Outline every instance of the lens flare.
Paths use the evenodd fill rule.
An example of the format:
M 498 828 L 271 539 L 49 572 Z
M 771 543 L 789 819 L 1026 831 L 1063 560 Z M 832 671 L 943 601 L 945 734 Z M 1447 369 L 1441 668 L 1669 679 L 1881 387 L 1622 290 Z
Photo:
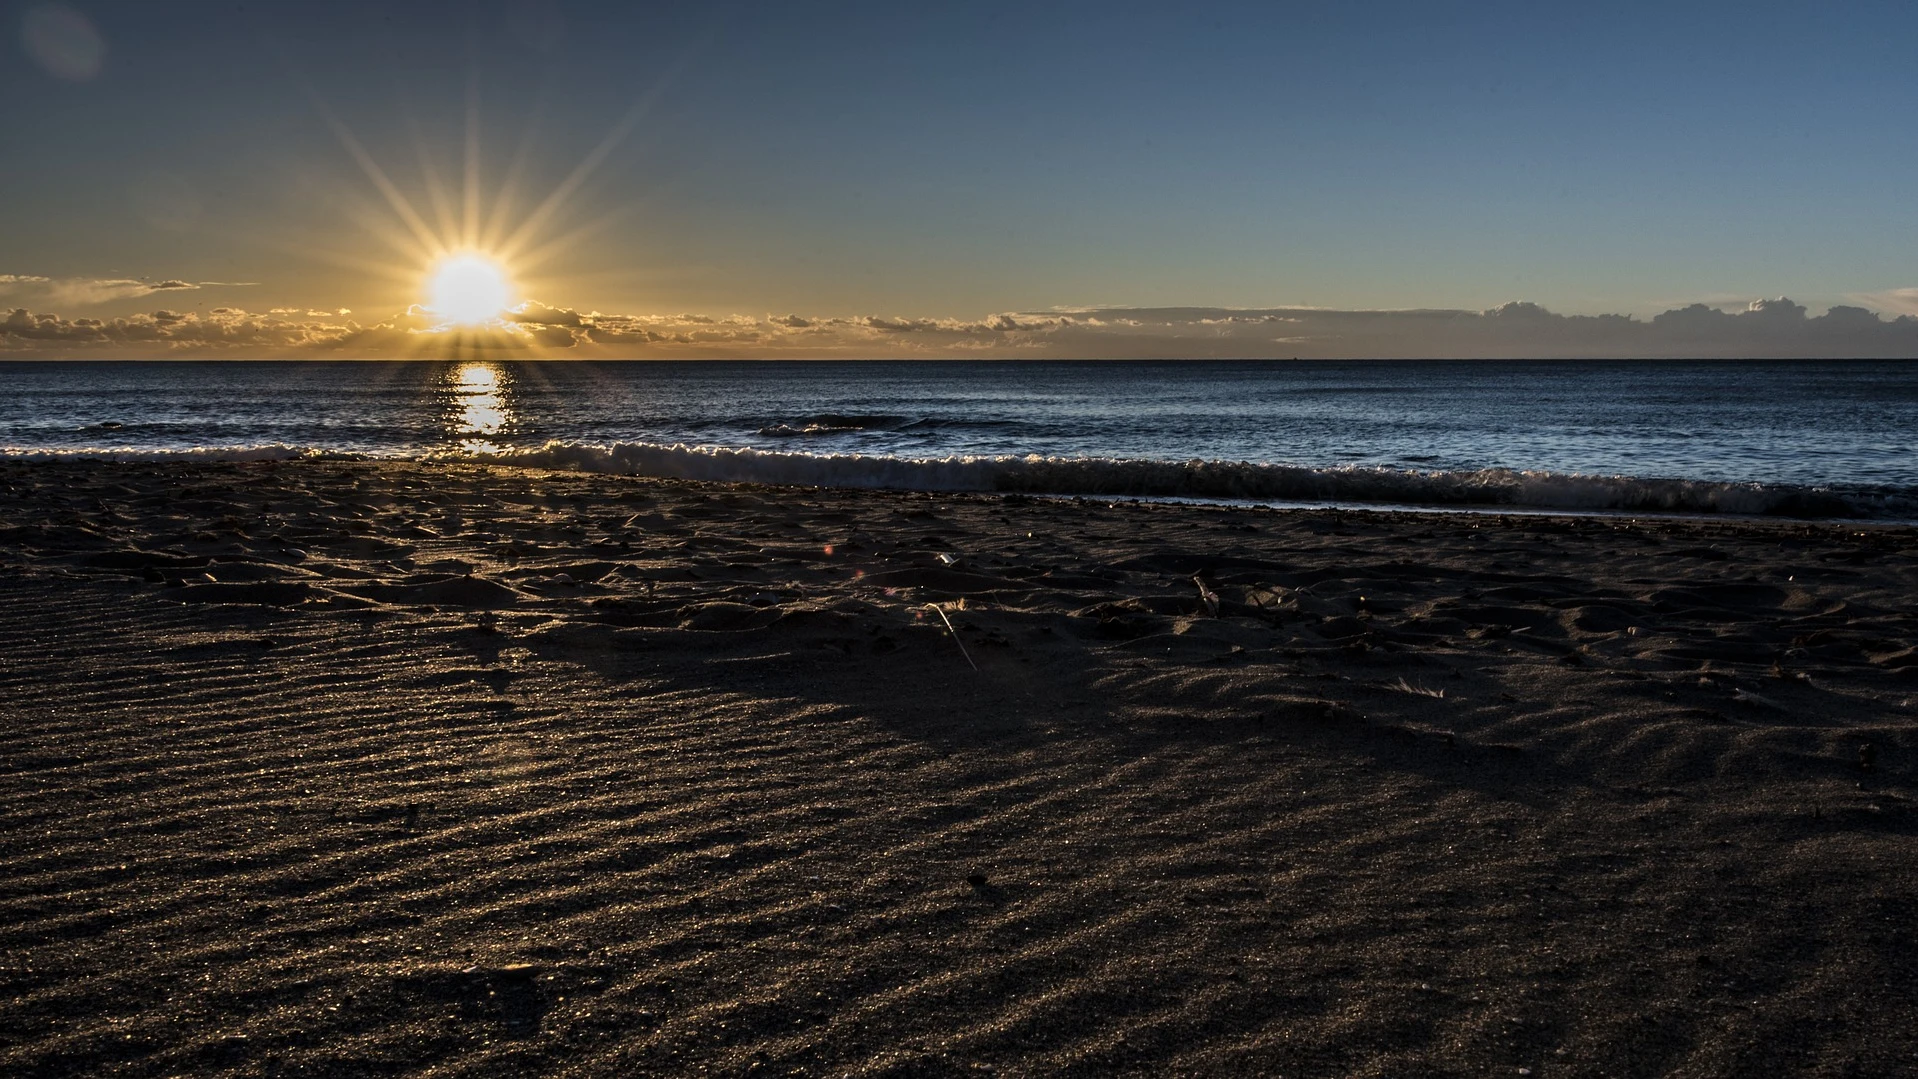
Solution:
M 49 73 L 59 78 L 76 82 L 90 81 L 100 74 L 106 49 L 105 43 L 96 28 L 85 16 L 65 5 L 43 4 L 27 10 L 22 21 L 23 43 L 29 55 Z
M 501 266 L 491 259 L 479 254 L 462 254 L 445 257 L 435 266 L 427 283 L 427 309 L 451 326 L 475 326 L 497 321 L 513 303 L 512 289 Z

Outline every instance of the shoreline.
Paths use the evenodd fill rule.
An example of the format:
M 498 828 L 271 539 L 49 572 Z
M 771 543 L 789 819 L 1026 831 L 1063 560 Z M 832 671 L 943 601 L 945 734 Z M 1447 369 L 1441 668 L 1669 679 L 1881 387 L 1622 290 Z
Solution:
M 1918 528 L 1879 522 L 1223 507 L 1086 497 L 759 487 L 452 463 L 294 461 L 115 465 L 0 462 L 0 812 L 2 1064 L 23 1072 L 212 1073 L 412 1071 L 861 1075 L 1223 1074 L 1886 1074 L 1918 1067 L 1918 614 Z
M 1905 487 L 1824 485 L 1529 470 L 1503 467 L 1457 470 L 1350 465 L 1320 467 L 1225 460 L 1170 460 L 1115 457 L 953 454 L 919 457 L 712 444 L 625 442 L 599 444 L 550 441 L 541 446 L 415 449 L 407 452 L 337 451 L 285 445 L 167 449 L 0 449 L 0 465 L 352 463 L 549 470 L 672 482 L 729 484 L 802 490 L 887 492 L 899 494 L 1023 496 L 1251 509 L 1453 513 L 1877 524 L 1918 527 L 1918 491 Z

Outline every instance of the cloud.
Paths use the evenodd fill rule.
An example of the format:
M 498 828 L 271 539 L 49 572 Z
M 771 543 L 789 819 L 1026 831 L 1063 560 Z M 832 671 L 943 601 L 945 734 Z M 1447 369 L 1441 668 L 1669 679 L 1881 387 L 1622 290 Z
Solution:
M 166 309 L 112 319 L 71 318 L 16 307 L 0 320 L 0 352 L 33 355 L 55 355 L 67 352 L 101 352 L 144 355 L 215 354 L 244 350 L 249 354 L 278 355 L 336 346 L 353 328 L 287 320 L 252 314 L 236 308 L 218 308 L 203 315 Z
M 1623 315 L 1567 316 L 1523 300 L 1480 311 L 1437 309 L 1384 310 L 1177 308 L 1108 308 L 997 313 L 974 319 L 886 315 L 785 315 L 619 314 L 528 301 L 491 329 L 448 329 L 418 306 L 368 326 L 320 309 L 276 308 L 262 315 L 224 306 L 202 315 L 165 309 L 114 319 L 67 317 L 17 308 L 0 324 L 0 351 L 10 355 L 64 354 L 402 357 L 553 355 L 648 358 L 818 357 L 873 358 L 957 357 L 1066 358 L 1861 358 L 1918 356 L 1918 314 L 1886 319 L 1863 306 L 1840 305 L 1813 317 L 1804 306 L 1783 297 L 1760 300 L 1732 312 L 1698 302 L 1643 320 Z
M 506 316 L 506 320 L 527 325 L 576 327 L 582 325 L 582 316 L 575 310 L 551 307 L 537 301 L 527 301 Z
M 1871 308 L 1909 315 L 1918 315 L 1918 288 L 1896 288 L 1872 293 L 1853 294 L 1850 298 Z
M 200 286 L 190 282 L 170 279 L 158 282 L 119 278 L 53 278 L 29 275 L 0 275 L 0 288 L 10 293 L 32 292 L 57 306 L 87 306 L 149 295 L 157 292 L 195 289 Z
M 564 326 L 547 325 L 533 328 L 530 332 L 535 344 L 548 349 L 571 349 L 577 344 L 578 338 L 572 329 Z
M 256 282 L 197 282 L 174 278 L 155 281 L 145 279 L 82 277 L 52 278 L 40 275 L 0 274 L 0 295 L 31 295 L 57 307 L 86 306 L 142 297 L 163 292 L 196 290 L 206 287 L 246 287 Z
M 189 290 L 199 287 L 193 283 L 174 280 L 153 282 L 131 279 L 64 278 L 51 281 L 46 287 L 50 301 L 61 306 L 89 306 L 120 300 L 140 297 L 163 291 Z

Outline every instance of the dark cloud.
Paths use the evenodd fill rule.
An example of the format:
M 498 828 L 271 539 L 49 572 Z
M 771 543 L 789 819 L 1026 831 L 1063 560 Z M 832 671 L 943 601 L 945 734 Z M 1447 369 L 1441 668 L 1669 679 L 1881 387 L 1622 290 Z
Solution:
M 259 355 L 295 354 L 336 344 L 354 328 L 273 318 L 222 307 L 204 315 L 165 309 L 113 319 L 71 318 L 16 307 L 0 323 L 0 351 L 41 355 L 93 351 L 140 355 L 219 354 L 240 350 Z
M 1478 312 L 1455 310 L 1350 311 L 1315 309 L 1224 310 L 1200 308 L 1104 309 L 1078 312 L 1090 321 L 1047 330 L 1045 352 L 1054 355 L 1169 357 L 1483 358 L 1868 358 L 1918 356 L 1918 319 L 1903 317 L 1887 321 L 1865 308 L 1842 306 L 1812 318 L 1801 304 L 1781 298 L 1756 301 L 1743 311 L 1727 312 L 1700 304 L 1675 310 L 1645 321 L 1622 315 L 1560 315 L 1533 303 L 1517 302 Z
M 518 309 L 506 315 L 506 320 L 517 323 L 538 326 L 553 326 L 576 327 L 583 325 L 582 316 L 575 310 L 551 307 L 535 301 L 529 301 Z
M 923 319 L 891 319 L 875 316 L 867 316 L 859 321 L 865 327 L 885 333 L 896 334 L 924 332 L 938 328 L 937 320 Z
M 890 316 L 736 316 L 611 314 L 529 302 L 492 329 L 448 329 L 417 306 L 369 327 L 318 309 L 278 308 L 264 315 L 224 306 L 200 315 L 167 309 L 115 319 L 68 318 L 17 307 L 0 324 L 0 349 L 12 354 L 208 354 L 399 356 L 564 354 L 615 357 L 750 357 L 1309 358 L 1679 358 L 1738 357 L 1870 358 L 1918 356 L 1918 315 L 1886 319 L 1864 307 L 1840 305 L 1813 317 L 1803 305 L 1781 298 L 1758 301 L 1737 312 L 1694 303 L 1645 320 L 1619 315 L 1565 316 L 1523 301 L 1480 311 L 1432 309 L 1381 311 L 1312 309 L 1102 308 L 1057 312 L 1006 312 L 971 320 Z
M 597 325 L 586 330 L 585 338 L 594 344 L 611 346 L 628 345 L 646 345 L 672 341 L 690 343 L 689 337 L 662 334 L 642 327 L 619 328 Z
M 542 325 L 530 330 L 534 343 L 544 348 L 571 349 L 578 343 L 575 332 L 571 327 L 560 325 Z

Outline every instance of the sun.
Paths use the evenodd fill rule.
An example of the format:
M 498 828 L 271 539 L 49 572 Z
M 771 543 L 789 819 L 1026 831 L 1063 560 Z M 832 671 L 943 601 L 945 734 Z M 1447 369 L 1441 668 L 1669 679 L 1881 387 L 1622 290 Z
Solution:
M 479 253 L 462 253 L 445 256 L 433 266 L 426 284 L 427 309 L 450 325 L 474 326 L 497 321 L 514 302 L 513 291 L 504 268 L 496 261 Z

